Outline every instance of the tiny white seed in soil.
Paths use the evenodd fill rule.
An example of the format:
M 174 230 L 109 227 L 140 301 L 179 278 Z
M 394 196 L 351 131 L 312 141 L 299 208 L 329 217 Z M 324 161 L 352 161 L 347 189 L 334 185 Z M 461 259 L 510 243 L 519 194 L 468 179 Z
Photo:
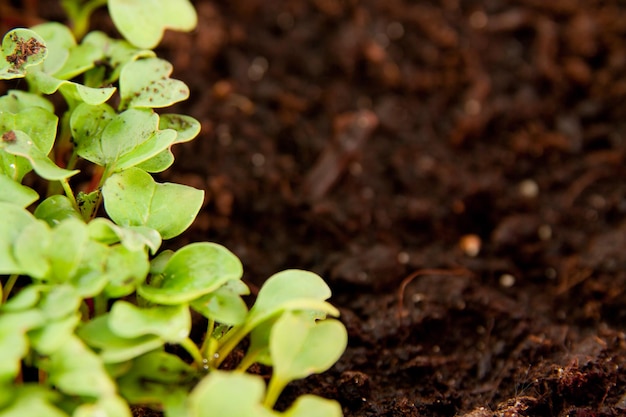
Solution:
M 526 179 L 519 184 L 519 192 L 522 197 L 527 198 L 536 198 L 539 193 L 539 186 L 534 180 L 530 179 Z
M 513 275 L 509 274 L 503 274 L 502 276 L 501 274 L 499 281 L 501 286 L 507 288 L 508 288 L 512 287 L 515 283 L 515 278 Z

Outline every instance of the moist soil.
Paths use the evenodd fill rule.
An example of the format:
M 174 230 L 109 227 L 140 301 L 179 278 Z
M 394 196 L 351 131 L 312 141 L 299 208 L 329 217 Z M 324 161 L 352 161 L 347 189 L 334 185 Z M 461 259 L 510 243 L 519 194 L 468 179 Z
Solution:
M 332 370 L 289 385 L 278 405 L 285 409 L 299 394 L 312 393 L 340 401 L 346 416 L 626 416 L 626 247 L 626 3 L 620 0 L 406 0 L 233 0 L 223 2 L 198 0 L 199 26 L 192 34 L 167 33 L 159 52 L 174 63 L 175 76 L 190 85 L 191 98 L 174 109 L 200 119 L 203 129 L 196 141 L 176 146 L 176 165 L 160 178 L 206 189 L 206 204 L 189 232 L 170 244 L 174 248 L 193 241 L 213 240 L 230 248 L 244 263 L 246 281 L 255 290 L 269 275 L 286 268 L 310 269 L 326 278 L 349 334 L 349 348 Z

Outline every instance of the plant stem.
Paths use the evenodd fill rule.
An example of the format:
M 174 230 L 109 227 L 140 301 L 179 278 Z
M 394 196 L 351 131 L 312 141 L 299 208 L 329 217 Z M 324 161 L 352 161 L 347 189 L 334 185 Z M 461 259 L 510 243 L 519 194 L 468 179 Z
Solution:
M 196 344 L 188 337 L 180 341 L 180 345 L 190 354 L 193 359 L 195 364 L 199 367 L 203 367 L 205 363 L 201 353 Z
M 60 180 L 61 184 L 66 195 L 70 200 L 75 210 L 80 213 L 80 211 L 75 198 L 73 191 L 70 186 L 68 181 L 65 177 L 65 179 Z
M 271 409 L 275 404 L 279 396 L 287 384 L 287 381 L 277 378 L 275 374 L 272 376 L 268 385 L 266 396 L 262 404 L 267 408 Z
M 245 327 L 236 327 L 227 333 L 220 341 L 221 346 L 214 355 L 209 358 L 211 368 L 218 368 L 220 365 L 245 336 L 248 332 L 248 329 Z
M 12 274 L 8 279 L 2 291 L 2 304 L 4 304 L 8 299 L 9 295 L 13 288 L 19 276 L 18 274 Z
M 214 331 L 215 321 L 212 319 L 208 319 L 207 329 L 205 335 L 202 345 L 200 349 L 201 353 L 207 358 L 212 356 L 213 352 L 209 352 L 211 345 L 210 340 L 212 339 L 213 329 Z

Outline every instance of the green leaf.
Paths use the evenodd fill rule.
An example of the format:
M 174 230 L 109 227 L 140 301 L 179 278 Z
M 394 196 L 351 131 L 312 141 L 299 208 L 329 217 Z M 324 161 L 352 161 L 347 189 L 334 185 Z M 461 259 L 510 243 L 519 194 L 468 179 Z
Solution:
M 104 33 L 99 31 L 92 31 L 85 36 L 82 43 L 84 45 L 88 45 L 92 48 L 104 52 L 107 69 L 107 73 L 92 71 L 86 74 L 86 85 L 102 85 L 111 84 L 119 79 L 119 75 L 124 64 L 142 58 L 155 57 L 156 55 L 154 51 L 147 49 L 138 49 L 125 40 L 112 39 Z M 98 67 L 98 71 L 104 68 Z M 93 81 L 93 84 L 88 83 Z
M 16 131 L 24 132 L 29 138 L 37 149 L 43 154 L 47 155 L 53 147 L 56 135 L 57 125 L 58 119 L 53 113 L 41 107 L 32 107 L 20 110 L 16 113 L 7 113 L 0 110 L 0 135 L 2 135 L 2 140 L 0 140 L 0 148 L 4 145 L 9 145 L 15 142 L 17 139 Z M 24 175 L 32 170 L 31 164 L 27 159 L 0 150 L 0 170 L 17 182 L 21 182 Z
M 179 80 L 169 78 L 173 69 L 172 65 L 167 61 L 157 58 L 148 58 L 126 63 L 122 69 L 120 76 L 120 81 L 121 109 L 134 108 L 158 108 L 167 107 L 177 102 L 185 100 L 189 97 L 189 90 L 185 83 Z
M 133 338 L 145 335 L 157 335 L 169 343 L 176 343 L 187 338 L 191 329 L 191 316 L 188 307 L 183 304 L 175 306 L 156 306 L 145 308 L 140 308 L 132 304 L 119 299 L 114 303 L 110 313 L 108 325 L 111 331 L 119 336 L 127 338 Z
M 105 245 L 90 239 L 86 243 L 83 254 L 75 274 L 69 282 L 76 290 L 82 298 L 91 298 L 101 293 L 109 281 L 110 277 L 116 271 L 110 271 L 106 270 L 107 259 L 110 251 L 109 247 Z
M 86 225 L 81 221 L 73 219 L 68 219 L 63 221 L 52 230 L 51 240 L 54 244 L 50 245 L 47 252 L 51 267 L 49 278 L 54 282 L 66 282 L 72 278 L 76 273 L 78 269 L 89 238 Z
M 331 296 L 331 290 L 321 277 L 309 271 L 297 270 L 286 270 L 271 276 L 264 284 L 260 290 L 256 301 L 250 312 L 245 327 L 253 328 L 258 324 L 265 320 L 288 310 L 314 310 L 336 316 L 340 315 L 338 310 L 328 303 L 323 301 Z
M 197 25 L 197 16 L 193 7 L 188 0 L 108 0 L 109 12 L 116 27 L 125 38 L 133 44 L 141 48 L 152 49 L 160 42 L 165 29 L 171 29 L 183 31 L 190 31 Z
M 46 291 L 49 287 L 46 285 L 31 284 L 23 288 L 16 294 L 9 298 L 9 299 L 5 304 L 0 307 L 0 311 L 5 312 L 15 312 L 27 310 L 33 308 L 37 304 L 41 297 L 42 293 Z
M 128 405 L 125 400 L 116 395 L 108 395 L 99 397 L 96 403 L 79 405 L 73 412 L 72 417 L 131 417 L 132 415 Z
M 77 311 L 82 300 L 71 285 L 63 284 L 52 286 L 49 290 L 43 297 L 40 302 L 39 307 L 46 318 L 50 320 L 60 319 L 68 316 Z
M 21 366 L 20 361 L 25 357 L 28 352 L 29 346 L 26 332 L 40 326 L 44 323 L 44 318 L 40 312 L 36 310 L 27 310 L 19 312 L 3 312 L 0 316 L 0 358 L 0 383 L 5 383 L 11 381 L 18 375 Z
M 43 39 L 48 50 L 48 55 L 42 65 L 37 68 L 48 74 L 54 74 L 60 70 L 65 64 L 69 57 L 70 53 L 70 49 L 76 45 L 76 41 L 72 33 L 68 27 L 58 22 L 47 22 L 30 28 L 35 32 Z
M 26 133 L 18 130 L 12 131 L 12 140 L 8 142 L 5 140 L 0 143 L 0 150 L 12 155 L 20 156 L 26 158 L 38 175 L 45 179 L 52 180 L 60 180 L 68 178 L 78 173 L 78 170 L 69 170 L 63 169 L 57 166 L 37 147 Z
M 50 95 L 59 90 L 66 100 L 77 103 L 84 102 L 93 105 L 98 105 L 107 101 L 114 93 L 117 88 L 111 87 L 95 88 L 86 86 L 82 84 L 57 78 L 47 73 L 39 71 L 29 74 L 28 81 L 37 87 L 42 93 Z
M 48 373 L 49 382 L 63 392 L 67 394 L 96 397 L 109 396 L 115 394 L 115 385 L 105 370 L 101 358 L 85 346 L 83 342 L 74 335 L 63 343 L 60 348 L 50 355 L 48 359 L 40 362 L 39 366 Z
M 287 411 L 282 414 L 285 417 L 342 417 L 343 415 L 341 407 L 338 402 L 312 395 L 305 394 L 297 398 L 291 407 Z
M 128 249 L 122 245 L 117 245 L 110 248 L 105 268 L 108 278 L 108 282 L 104 290 L 105 294 L 111 298 L 118 298 L 129 295 L 134 292 L 137 286 L 144 282 L 149 270 L 149 263 L 146 252 L 143 249 L 134 251 Z
M 124 247 L 131 251 L 139 251 L 147 246 L 153 254 L 157 251 L 161 244 L 161 236 L 157 231 L 151 228 L 140 226 L 136 226 L 120 227 L 109 220 L 104 218 L 96 218 L 88 224 L 88 227 L 91 238 L 103 243 L 110 244 L 121 242 Z
M 164 114 L 160 116 L 159 127 L 160 130 L 169 129 L 174 129 L 177 133 L 177 137 L 175 143 L 180 143 L 187 142 L 195 138 L 200 133 L 201 127 L 200 122 L 190 116 L 177 114 Z
M 172 130 L 157 131 L 159 116 L 150 110 L 130 109 L 118 115 L 107 105 L 95 106 L 79 105 L 72 115 L 70 122 L 72 129 L 73 135 L 77 143 L 77 151 L 80 156 L 99 165 L 107 165 L 109 170 L 116 171 L 132 167 L 153 157 L 169 147 L 175 141 L 176 133 Z
M 189 302 L 204 295 L 216 290 L 230 280 L 239 280 L 243 273 L 242 265 L 238 258 L 224 247 L 215 243 L 201 242 L 188 245 L 179 250 L 172 255 L 165 267 L 162 276 L 158 277 L 158 286 L 153 283 L 140 285 L 137 292 L 143 297 L 152 302 L 167 305 Z
M 54 105 L 47 99 L 39 95 L 20 90 L 9 90 L 6 95 L 0 97 L 0 111 L 5 111 L 11 113 L 18 113 L 24 110 L 35 107 L 39 107 L 45 110 L 50 114 L 54 114 Z
M 50 355 L 58 350 L 65 344 L 67 340 L 73 337 L 75 329 L 80 321 L 80 314 L 74 314 L 55 321 L 47 322 L 44 327 L 31 331 L 29 335 L 33 347 L 40 355 Z
M 341 322 L 331 319 L 316 322 L 303 315 L 289 312 L 281 316 L 273 326 L 270 335 L 270 352 L 273 364 L 273 370 L 268 389 L 268 394 L 265 402 L 266 406 L 273 406 L 280 393 L 288 383 L 294 380 L 304 378 L 314 373 L 321 373 L 330 368 L 341 356 L 347 345 L 347 331 Z
M 169 239 L 178 235 L 191 225 L 203 202 L 203 191 L 179 184 L 166 183 L 162 184 L 156 183 L 149 174 L 137 168 L 131 168 L 111 176 L 104 185 L 103 189 L 104 203 L 107 214 L 120 226 L 145 226 L 157 230 L 161 235 L 163 239 Z
M 240 295 L 249 293 L 248 287 L 241 280 L 230 280 L 220 288 L 193 301 L 191 305 L 195 311 L 201 313 L 204 317 L 212 319 L 222 324 L 235 325 L 242 324 L 245 320 L 248 310 L 246 305 Z
M 136 165 L 136 167 L 147 172 L 152 173 L 157 173 L 162 172 L 169 168 L 173 164 L 175 159 L 173 154 L 169 148 L 165 149 L 158 154 L 147 160 Z
M 292 313 L 286 313 L 277 320 L 270 333 L 270 350 L 274 367 L 273 374 L 281 378 L 292 380 L 304 378 L 314 373 L 321 373 L 330 368 L 341 356 L 347 345 L 347 332 L 342 323 L 334 319 L 328 319 L 314 322 L 304 315 Z
M 117 117 L 116 113 L 112 107 L 105 103 L 98 105 L 90 105 L 86 103 L 80 103 L 74 110 L 70 118 L 70 126 L 78 155 L 87 160 L 97 164 L 103 166 L 113 160 L 116 155 L 108 155 L 103 149 L 103 133 L 106 127 L 111 121 Z
M 131 369 L 118 379 L 119 392 L 132 404 L 143 404 L 160 405 L 176 400 L 181 396 L 186 398 L 191 387 L 196 371 L 177 356 L 161 351 L 154 351 L 145 354 L 133 360 Z
M 252 417 L 266 417 L 276 415 L 263 408 L 261 404 L 265 389 L 265 385 L 261 377 L 248 374 L 219 371 L 213 371 L 209 375 L 199 382 L 189 396 L 189 417 L 239 416 Z
M 71 201 L 65 195 L 53 195 L 38 204 L 34 212 L 35 217 L 46 222 L 53 227 L 59 224 L 66 219 L 71 219 L 82 220 L 81 216 L 75 209 Z
M 0 194 L 0 201 L 12 203 L 21 207 L 26 207 L 38 200 L 39 196 L 36 191 L 13 180 L 0 172 L 0 190 L 3 190 Z
M 0 410 L 0 417 L 22 417 L 26 416 L 49 417 L 68 417 L 70 416 L 53 405 L 61 395 L 40 385 L 31 384 L 21 386 L 14 387 L 12 391 L 12 401 L 9 406 Z
M 26 75 L 28 67 L 39 64 L 46 58 L 47 52 L 47 48 L 45 42 L 38 34 L 31 30 L 25 29 L 15 29 L 10 31 L 4 36 L 0 50 L 0 79 L 11 79 L 23 77 Z
M 52 234 L 50 228 L 43 222 L 33 222 L 22 229 L 22 232 L 14 244 L 14 256 L 22 268 L 22 273 L 37 279 L 42 279 L 46 277 L 50 269 L 50 265 L 47 254 L 52 240 Z
M 114 363 L 123 362 L 138 357 L 143 354 L 161 347 L 165 342 L 159 337 L 155 335 L 147 335 L 134 338 L 124 338 L 112 332 L 108 324 L 109 315 L 107 314 L 92 320 L 78 330 L 78 334 L 88 345 L 100 350 L 100 356 L 105 363 Z
M 15 258 L 13 247 L 19 238 L 23 229 L 38 221 L 27 211 L 23 208 L 13 204 L 5 202 L 0 202 L 0 231 L 0 274 L 19 274 L 25 272 L 19 261 Z

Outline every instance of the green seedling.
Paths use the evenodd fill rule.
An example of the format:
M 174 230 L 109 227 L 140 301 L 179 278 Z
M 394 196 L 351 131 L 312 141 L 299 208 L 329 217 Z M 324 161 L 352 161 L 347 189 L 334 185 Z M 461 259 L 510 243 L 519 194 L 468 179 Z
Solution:
M 74 32 L 59 23 L 45 23 L 29 29 L 13 29 L 4 38 L 0 52 L 0 79 L 24 78 L 28 91 L 12 90 L 0 98 L 0 352 L 0 416 L 87 417 L 131 417 L 131 405 L 150 406 L 169 417 L 244 416 L 341 417 L 341 409 L 337 402 L 305 394 L 282 413 L 272 409 L 288 382 L 330 369 L 347 345 L 347 329 L 335 318 L 340 312 L 327 301 L 331 291 L 321 277 L 308 271 L 286 270 L 267 279 L 250 310 L 244 299 L 250 291 L 242 279 L 243 267 L 236 255 L 217 243 L 196 242 L 175 250 L 160 250 L 163 241 L 180 235 L 191 225 L 204 202 L 204 191 L 178 184 L 157 182 L 151 174 L 165 171 L 173 162 L 172 146 L 195 139 L 201 126 L 194 118 L 160 110 L 187 98 L 190 92 L 184 82 L 171 78 L 172 66 L 149 49 L 156 46 L 166 28 L 189 30 L 196 24 L 195 12 L 187 0 L 170 1 L 66 0 L 62 2 L 74 22 Z M 113 39 L 101 32 L 85 33 L 90 12 L 106 3 L 124 40 Z M 256 362 L 273 368 L 269 382 L 246 372 Z M 192 340 L 192 312 L 205 318 L 204 337 Z M 224 362 L 249 337 L 249 345 L 240 363 Z

